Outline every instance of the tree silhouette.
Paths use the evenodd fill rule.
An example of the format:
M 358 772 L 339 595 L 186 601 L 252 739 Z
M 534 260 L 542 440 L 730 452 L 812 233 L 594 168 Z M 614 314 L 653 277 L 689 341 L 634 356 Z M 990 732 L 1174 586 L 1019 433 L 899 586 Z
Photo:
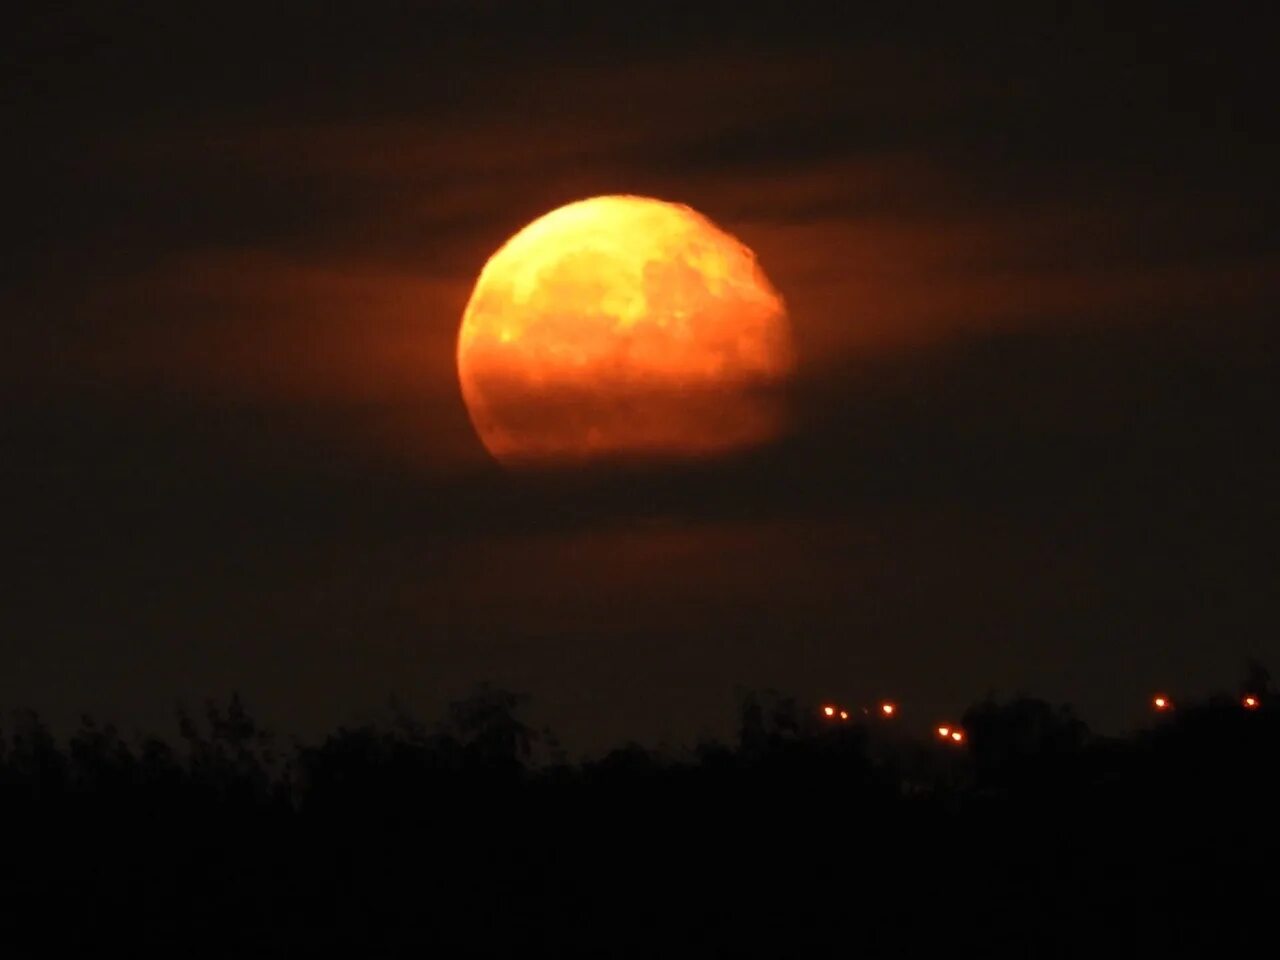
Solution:
M 1137 953 L 1256 947 L 1275 895 L 1280 842 L 1269 825 L 1280 802 L 1280 714 L 1244 708 L 1234 694 L 1181 703 L 1175 715 L 1123 739 L 1094 737 L 1070 709 L 1029 697 L 980 700 L 964 714 L 965 742 L 941 744 L 929 729 L 870 739 L 859 722 L 823 722 L 818 710 L 770 690 L 742 695 L 737 740 L 674 753 L 629 743 L 578 765 L 534 763 L 539 738 L 522 716 L 528 698 L 483 683 L 427 725 L 393 703 L 390 721 L 337 729 L 315 744 L 278 748 L 238 697 L 178 716 L 179 748 L 153 736 L 131 741 L 88 716 L 64 743 L 31 711 L 17 712 L 0 729 L 0 815 L 7 828 L 0 878 L 0 925 L 8 943 L 31 927 L 49 944 L 123 942 L 194 956 L 233 956 L 248 941 L 306 953 L 588 954 L 653 955 L 675 945 L 712 954 L 831 952 L 846 943 L 865 953 L 927 954 L 978 946 L 988 955 L 1079 955 L 1104 941 Z M 930 780 L 912 766 L 930 755 L 943 771 Z
M 1070 706 L 1054 706 L 1043 700 L 1030 697 L 1018 697 L 1003 703 L 989 697 L 967 709 L 962 719 L 978 784 L 985 787 L 1025 787 L 1057 772 L 1066 759 L 1078 755 L 1089 741 L 1089 727 L 1076 717 Z
M 768 689 L 759 691 L 746 691 L 739 699 L 739 746 L 746 755 L 759 757 L 768 754 L 786 742 L 798 739 L 806 725 L 802 717 L 796 698 L 783 696 L 777 690 Z
M 444 735 L 459 744 L 469 766 L 491 771 L 513 773 L 519 770 L 530 758 L 533 745 L 538 738 L 537 732 L 519 719 L 516 713 L 528 703 L 528 696 L 504 690 L 487 683 L 481 683 L 465 698 L 449 703 L 442 727 Z

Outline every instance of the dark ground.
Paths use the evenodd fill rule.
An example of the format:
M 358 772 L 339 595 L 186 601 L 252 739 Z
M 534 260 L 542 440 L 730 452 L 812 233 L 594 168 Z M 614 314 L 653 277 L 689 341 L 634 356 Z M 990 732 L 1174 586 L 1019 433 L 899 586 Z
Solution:
M 484 686 L 433 729 L 402 715 L 384 726 L 338 730 L 317 747 L 275 748 L 237 701 L 180 721 L 182 745 L 124 742 L 114 731 L 87 723 L 65 747 L 51 740 L 33 716 L 15 715 L 0 740 L 0 802 L 6 829 L 2 923 L 7 955 L 51 955 L 112 945 L 187 957 L 351 953 L 367 956 L 439 955 L 915 955 L 972 948 L 986 955 L 1045 956 L 1264 953 L 1274 934 L 1280 781 L 1280 713 L 1270 701 L 1248 712 L 1234 695 L 1186 706 L 1126 740 L 1096 738 L 1069 710 L 1032 699 L 978 703 L 963 718 L 969 740 L 962 748 L 900 736 L 892 720 L 827 724 L 815 710 L 768 693 L 744 698 L 737 744 L 707 744 L 681 760 L 626 745 L 598 760 L 566 765 L 551 740 L 520 723 L 521 698 Z

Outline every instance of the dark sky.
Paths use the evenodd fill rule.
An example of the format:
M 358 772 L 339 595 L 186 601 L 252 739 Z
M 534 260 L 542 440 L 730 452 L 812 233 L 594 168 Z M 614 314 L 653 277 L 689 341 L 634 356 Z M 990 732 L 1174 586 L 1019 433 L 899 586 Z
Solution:
M 1021 4 L 944 14 L 905 4 L 711 3 L 471 3 L 134 5 L 76 3 L 5 13 L 0 69 L 5 227 L 0 263 L 0 482 L 6 565 L 0 616 L 0 706 L 34 705 L 62 724 L 84 709 L 133 725 L 164 726 L 174 702 L 239 691 L 276 727 L 305 734 L 376 715 L 391 694 L 427 714 L 484 678 L 533 694 L 535 715 L 579 749 L 727 732 L 736 687 L 772 686 L 807 697 L 899 697 L 924 724 L 991 690 L 1069 700 L 1104 730 L 1132 724 L 1153 687 L 1194 694 L 1235 680 L 1247 654 L 1280 664 L 1280 454 L 1277 450 L 1280 158 L 1273 32 L 1241 8 L 1111 4 L 1033 15 Z M 507 475 L 474 438 L 457 390 L 453 342 L 471 284 L 488 255 L 527 221 L 574 198 L 627 191 L 688 203 L 749 243 L 790 307 L 799 353 L 791 433 L 774 447 L 732 460 L 635 472 Z

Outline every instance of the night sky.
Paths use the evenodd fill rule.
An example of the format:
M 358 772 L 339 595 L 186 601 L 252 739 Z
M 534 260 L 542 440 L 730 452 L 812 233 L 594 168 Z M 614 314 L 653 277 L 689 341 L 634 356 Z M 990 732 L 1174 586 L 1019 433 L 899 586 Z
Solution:
M 0 77 L 5 225 L 0 267 L 0 491 L 6 566 L 0 616 L 0 707 L 34 706 L 60 725 L 87 711 L 132 726 L 167 729 L 174 704 L 240 692 L 270 726 L 304 736 L 380 714 L 391 695 L 427 716 L 483 679 L 532 694 L 532 714 L 577 750 L 729 733 L 736 689 L 763 687 L 857 703 L 890 694 L 925 725 L 991 691 L 1069 701 L 1103 731 L 1132 725 L 1155 687 L 1190 695 L 1235 681 L 1247 656 L 1280 664 L 1279 439 L 1280 143 L 1273 33 L 1223 7 L 1126 4 L 1048 15 L 1017 4 L 941 14 L 906 5 L 689 3 L 472 3 L 413 4 L 39 5 L 4 20 Z M 464 305 L 484 260 L 525 223 L 566 202 L 602 193 L 636 193 L 689 204 L 749 244 L 788 303 L 799 353 L 787 436 L 747 455 L 628 470 L 503 471 L 477 441 L 458 391 L 454 346 Z

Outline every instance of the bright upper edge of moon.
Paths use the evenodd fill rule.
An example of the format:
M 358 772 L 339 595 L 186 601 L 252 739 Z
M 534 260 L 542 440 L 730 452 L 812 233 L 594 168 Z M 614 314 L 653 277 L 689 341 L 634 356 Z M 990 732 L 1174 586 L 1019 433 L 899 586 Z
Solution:
M 505 466 L 548 465 L 614 460 L 663 460 L 708 457 L 748 448 L 774 439 L 785 427 L 781 389 L 795 368 L 795 355 L 786 307 L 748 247 L 688 206 L 640 196 L 606 195 L 566 204 L 535 220 L 511 237 L 484 265 L 464 313 L 457 343 L 458 376 L 468 413 L 485 448 Z

